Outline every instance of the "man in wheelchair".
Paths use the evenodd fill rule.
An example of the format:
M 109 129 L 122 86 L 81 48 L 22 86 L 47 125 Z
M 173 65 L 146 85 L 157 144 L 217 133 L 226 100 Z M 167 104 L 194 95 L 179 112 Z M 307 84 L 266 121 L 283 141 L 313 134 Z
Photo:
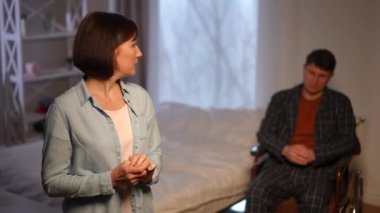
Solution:
M 313 51 L 307 56 L 303 69 L 303 83 L 293 88 L 281 91 L 273 95 L 257 135 L 260 148 L 265 150 L 269 155 L 256 178 L 250 184 L 247 196 L 246 212 L 253 213 L 259 213 L 272 212 L 281 201 L 291 197 L 296 199 L 299 211 L 307 213 L 318 212 L 327 212 L 327 204 L 334 188 L 335 171 L 338 159 L 354 154 L 356 146 L 355 119 L 352 107 L 349 98 L 343 94 L 328 88 L 327 84 L 333 76 L 336 63 L 335 56 L 327 49 L 318 49 Z

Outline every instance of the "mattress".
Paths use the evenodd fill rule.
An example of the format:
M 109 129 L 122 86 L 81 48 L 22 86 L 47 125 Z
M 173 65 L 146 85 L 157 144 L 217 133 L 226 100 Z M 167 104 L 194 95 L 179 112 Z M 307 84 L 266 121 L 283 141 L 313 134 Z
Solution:
M 250 171 L 252 164 L 252 158 L 249 151 L 252 146 L 257 143 L 255 134 L 263 117 L 263 110 L 254 111 L 245 109 L 234 110 L 220 109 L 205 109 L 173 103 L 159 106 L 157 115 L 162 136 L 163 166 L 159 184 L 152 186 L 154 199 L 155 209 L 158 212 L 218 212 L 243 198 L 250 180 Z

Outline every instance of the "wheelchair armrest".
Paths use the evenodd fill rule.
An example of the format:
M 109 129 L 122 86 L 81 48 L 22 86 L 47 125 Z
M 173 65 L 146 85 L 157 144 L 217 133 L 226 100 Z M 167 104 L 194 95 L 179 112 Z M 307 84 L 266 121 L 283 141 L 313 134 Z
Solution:
M 259 167 L 269 156 L 268 152 L 259 145 L 261 144 L 257 144 L 253 146 L 250 151 L 251 155 L 255 158 L 254 161 L 254 167 Z
M 252 180 L 256 177 L 263 163 L 269 156 L 265 149 L 262 148 L 261 149 L 259 144 L 257 144 L 253 146 L 250 151 L 251 155 L 254 157 L 252 169 L 251 167 L 251 174 Z
M 257 144 L 255 145 L 251 148 L 250 152 L 252 156 L 257 156 L 259 151 L 259 146 L 261 145 Z
M 266 152 L 263 148 L 259 148 L 261 147 L 260 144 L 257 144 L 253 146 L 250 151 L 251 155 L 255 157 L 259 157 L 265 154 Z
M 336 177 L 341 177 L 345 171 L 346 172 L 349 168 L 350 162 L 351 162 L 352 156 L 345 156 L 341 158 L 340 158 L 337 163 L 336 172 Z

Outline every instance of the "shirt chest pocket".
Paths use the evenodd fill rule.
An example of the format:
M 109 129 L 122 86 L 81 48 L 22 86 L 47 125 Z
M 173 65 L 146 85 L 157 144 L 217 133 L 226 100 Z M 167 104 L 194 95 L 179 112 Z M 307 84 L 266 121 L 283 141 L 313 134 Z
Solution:
M 137 153 L 145 153 L 146 151 L 146 146 L 148 143 L 148 124 L 145 118 L 143 117 L 139 117 L 134 123 L 134 138 L 135 136 L 134 143 L 135 141 L 134 148 L 134 152 Z
M 142 116 L 137 119 L 136 118 L 135 126 L 136 136 L 138 140 L 145 141 L 148 137 L 148 123 L 146 118 Z

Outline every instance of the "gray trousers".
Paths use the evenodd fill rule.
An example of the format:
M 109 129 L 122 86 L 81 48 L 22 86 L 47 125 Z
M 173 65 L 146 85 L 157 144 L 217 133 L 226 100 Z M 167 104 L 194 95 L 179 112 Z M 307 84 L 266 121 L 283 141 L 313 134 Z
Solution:
M 334 183 L 330 175 L 324 174 L 319 170 L 308 167 L 301 167 L 283 163 L 284 164 L 264 165 L 258 176 L 251 183 L 247 195 L 246 213 L 260 213 L 273 212 L 274 208 L 282 201 L 292 196 L 297 200 L 299 210 L 303 213 L 323 213 L 328 211 L 327 205 L 333 191 Z

